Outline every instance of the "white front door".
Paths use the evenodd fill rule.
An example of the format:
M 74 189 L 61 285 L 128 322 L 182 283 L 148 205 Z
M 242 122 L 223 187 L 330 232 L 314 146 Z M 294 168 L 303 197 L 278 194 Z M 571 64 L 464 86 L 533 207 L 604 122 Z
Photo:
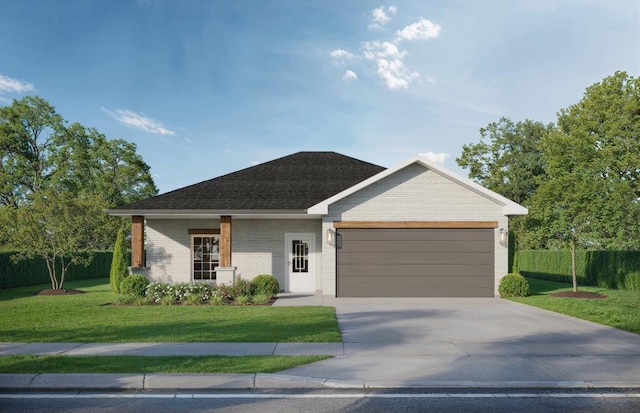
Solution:
M 287 266 L 287 275 L 285 291 L 289 292 L 306 293 L 315 293 L 315 288 L 314 265 L 315 241 L 314 234 L 286 234 Z

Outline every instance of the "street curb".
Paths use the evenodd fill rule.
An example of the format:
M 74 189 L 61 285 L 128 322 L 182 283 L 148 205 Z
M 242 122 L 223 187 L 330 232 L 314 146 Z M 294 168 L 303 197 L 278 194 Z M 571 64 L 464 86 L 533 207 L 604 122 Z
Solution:
M 571 389 L 575 390 L 598 389 L 633 389 L 640 390 L 640 381 L 489 381 L 485 382 L 471 381 L 422 381 L 418 382 L 358 381 L 349 381 L 321 378 L 262 373 L 254 374 L 155 374 L 0 374 L 0 392 L 13 391 L 35 391 L 142 390 L 152 391 L 183 390 L 246 389 L 318 389 L 322 388 L 345 389 L 430 389 L 434 390 L 453 389 L 547 389 Z

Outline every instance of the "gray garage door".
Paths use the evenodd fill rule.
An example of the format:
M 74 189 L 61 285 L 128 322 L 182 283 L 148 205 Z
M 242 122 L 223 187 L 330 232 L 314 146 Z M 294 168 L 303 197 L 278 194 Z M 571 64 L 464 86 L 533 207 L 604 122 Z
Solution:
M 494 231 L 490 229 L 339 229 L 337 265 L 338 272 L 337 281 L 338 296 L 350 297 L 494 297 Z

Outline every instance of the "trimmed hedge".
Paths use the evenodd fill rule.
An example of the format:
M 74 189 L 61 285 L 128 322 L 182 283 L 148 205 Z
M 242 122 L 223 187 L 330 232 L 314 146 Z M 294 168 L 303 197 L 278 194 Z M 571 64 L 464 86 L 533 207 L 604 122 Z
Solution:
M 578 285 L 634 291 L 640 291 L 640 251 L 597 251 L 577 250 L 576 255 L 576 270 Z M 550 251 L 546 250 L 525 250 L 516 252 L 517 271 L 526 277 L 569 283 L 572 283 L 571 268 L 571 255 L 569 250 Z
M 13 252 L 0 252 L 0 289 L 6 289 L 36 285 L 45 284 L 50 284 L 50 280 L 45 260 L 40 258 L 36 258 L 24 260 L 14 263 L 10 258 Z M 110 270 L 113 252 L 107 251 L 101 251 L 95 253 L 94 259 L 88 267 L 80 265 L 71 265 L 68 270 L 65 277 L 65 282 L 78 280 L 108 277 Z

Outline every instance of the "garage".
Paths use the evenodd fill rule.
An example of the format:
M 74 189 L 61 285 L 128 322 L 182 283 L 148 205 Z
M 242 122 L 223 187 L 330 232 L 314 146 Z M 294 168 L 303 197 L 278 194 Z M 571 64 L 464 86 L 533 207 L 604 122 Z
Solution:
M 337 252 L 337 296 L 342 297 L 494 297 L 494 229 L 486 228 L 341 228 L 336 230 L 338 239 Z

